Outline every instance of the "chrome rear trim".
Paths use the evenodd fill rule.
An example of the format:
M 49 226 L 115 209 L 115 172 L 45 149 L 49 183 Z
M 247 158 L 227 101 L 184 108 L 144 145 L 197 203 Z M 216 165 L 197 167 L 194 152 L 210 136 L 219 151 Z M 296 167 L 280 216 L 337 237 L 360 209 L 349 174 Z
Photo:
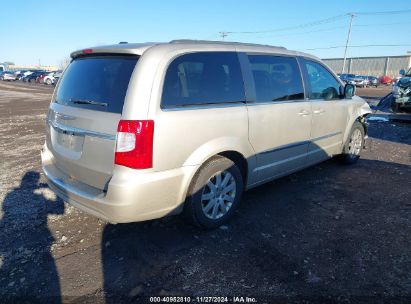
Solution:
M 87 130 L 73 127 L 65 125 L 63 125 L 49 119 L 48 124 L 54 128 L 57 132 L 65 134 L 80 136 L 87 136 L 100 138 L 108 140 L 116 140 L 116 135 L 114 135 L 103 133 Z

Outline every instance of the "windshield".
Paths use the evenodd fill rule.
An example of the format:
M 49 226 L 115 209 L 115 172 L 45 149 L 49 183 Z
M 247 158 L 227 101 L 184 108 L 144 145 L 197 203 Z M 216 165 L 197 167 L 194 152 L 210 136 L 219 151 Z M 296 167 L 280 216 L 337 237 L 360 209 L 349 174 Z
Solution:
M 410 76 L 411 78 L 411 68 L 406 72 L 406 76 Z
M 93 56 L 81 57 L 73 60 L 64 73 L 57 89 L 54 102 L 75 107 L 109 112 L 120 113 L 122 112 L 124 101 L 130 78 L 139 56 L 111 55 L 98 56 Z

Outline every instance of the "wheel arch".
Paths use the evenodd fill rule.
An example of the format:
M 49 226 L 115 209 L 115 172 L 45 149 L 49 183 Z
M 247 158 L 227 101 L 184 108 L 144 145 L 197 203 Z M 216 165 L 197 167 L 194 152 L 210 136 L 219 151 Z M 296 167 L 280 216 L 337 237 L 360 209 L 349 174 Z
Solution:
M 367 136 L 368 132 L 368 124 L 366 121 L 366 117 L 372 113 L 371 109 L 368 104 L 364 101 L 364 103 L 360 106 L 359 106 L 349 112 L 353 113 L 350 117 L 350 118 L 347 123 L 347 126 L 344 133 L 343 142 L 342 144 L 344 145 L 351 131 L 352 127 L 356 121 L 360 122 L 364 128 L 365 136 Z
M 231 160 L 232 161 L 237 165 L 240 170 L 243 179 L 243 183 L 244 187 L 246 187 L 248 178 L 248 163 L 245 157 L 240 153 L 236 151 L 224 151 L 217 154 L 218 155 L 224 157 Z

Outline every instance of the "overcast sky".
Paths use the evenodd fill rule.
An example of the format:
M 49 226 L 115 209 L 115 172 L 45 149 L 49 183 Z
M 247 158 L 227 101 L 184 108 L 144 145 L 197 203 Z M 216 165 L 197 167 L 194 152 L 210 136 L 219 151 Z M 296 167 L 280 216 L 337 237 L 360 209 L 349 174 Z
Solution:
M 2 1 L 2 12 L 0 32 L 0 61 L 11 61 L 17 64 L 34 64 L 57 65 L 74 50 L 96 45 L 117 43 L 121 41 L 135 42 L 162 41 L 185 38 L 194 39 L 221 40 L 219 32 L 224 31 L 230 32 L 226 40 L 278 45 L 294 50 L 306 51 L 322 58 L 342 57 L 349 24 L 348 12 L 359 12 L 353 23 L 353 29 L 350 45 L 355 46 L 370 45 L 366 47 L 351 47 L 348 52 L 349 57 L 389 55 L 402 55 L 411 49 L 411 1 L 362 0 L 326 1 L 314 0 L 270 1 L 254 0 L 250 1 L 232 0 L 153 1 L 123 0 L 110 1 L 100 0 L 65 1 L 45 0 L 38 1 L 22 0 L 12 1 Z M 403 11 L 403 13 L 375 14 L 364 14 L 370 12 L 385 12 L 388 11 Z

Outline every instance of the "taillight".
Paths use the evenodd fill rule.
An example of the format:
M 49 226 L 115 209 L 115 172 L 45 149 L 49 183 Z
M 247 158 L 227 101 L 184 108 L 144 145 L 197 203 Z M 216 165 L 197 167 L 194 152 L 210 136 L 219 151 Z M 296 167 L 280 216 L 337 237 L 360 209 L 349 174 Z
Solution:
M 154 120 L 120 120 L 117 130 L 117 138 L 115 156 L 115 164 L 137 169 L 143 169 L 152 168 L 153 148 Z
M 82 53 L 85 54 L 89 54 L 93 52 L 93 50 L 91 49 L 86 49 L 82 50 Z

